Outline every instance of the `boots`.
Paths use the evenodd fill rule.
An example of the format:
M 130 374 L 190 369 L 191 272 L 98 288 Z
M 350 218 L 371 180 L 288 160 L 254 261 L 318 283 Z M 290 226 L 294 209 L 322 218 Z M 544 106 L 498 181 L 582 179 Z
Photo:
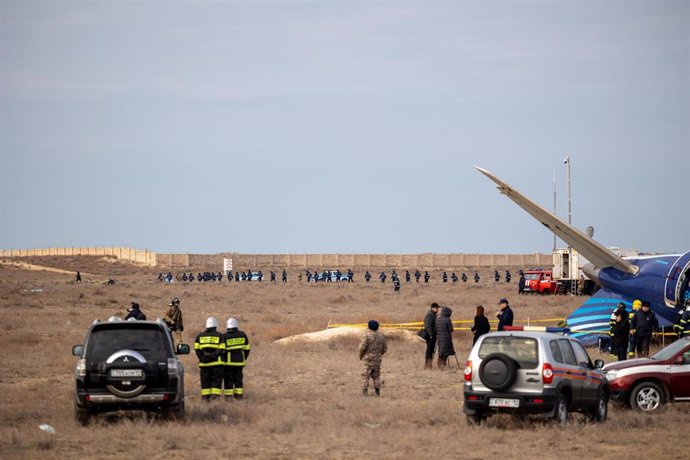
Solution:
M 432 369 L 432 367 L 433 359 L 425 359 L 425 364 L 424 368 L 427 369 Z
M 439 369 L 445 368 L 447 364 L 447 358 L 438 357 L 438 362 L 437 364 Z
M 375 394 L 377 397 L 380 396 L 380 388 L 375 388 Z

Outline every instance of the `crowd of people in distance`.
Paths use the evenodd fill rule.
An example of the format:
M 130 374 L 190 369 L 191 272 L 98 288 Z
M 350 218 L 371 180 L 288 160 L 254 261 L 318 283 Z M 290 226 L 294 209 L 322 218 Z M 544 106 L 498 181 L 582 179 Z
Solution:
M 171 271 L 166 274 L 159 272 L 158 281 L 169 283 L 178 282 L 222 282 L 225 278 L 229 282 L 264 282 L 265 276 L 261 270 L 255 271 L 250 269 L 244 271 L 208 272 L 198 272 L 196 276 L 191 272 L 184 272 L 173 275 Z M 305 279 L 309 283 L 354 283 L 355 272 L 349 267 L 345 272 L 338 269 L 308 269 L 298 272 L 297 278 L 300 283 Z M 433 277 L 429 272 L 417 269 L 412 272 L 406 269 L 404 275 L 404 284 L 411 284 L 414 277 L 414 282 L 428 284 Z M 394 268 L 389 276 L 384 270 L 379 273 L 378 279 L 384 285 L 390 278 L 395 293 L 399 293 L 403 284 L 402 278 Z M 464 271 L 459 276 L 454 272 L 443 271 L 440 277 L 441 282 L 455 284 L 459 282 L 466 283 L 470 279 Z M 278 282 L 278 271 L 269 270 L 268 282 L 274 283 Z M 283 284 L 288 282 L 288 272 L 284 268 L 280 274 L 280 280 Z M 364 274 L 364 283 L 370 283 L 373 274 L 368 270 Z M 475 271 L 472 278 L 475 283 L 480 283 L 481 278 L 479 272 Z M 506 270 L 503 279 L 507 283 L 511 282 L 511 272 Z M 501 282 L 501 276 L 498 270 L 494 270 L 494 282 Z

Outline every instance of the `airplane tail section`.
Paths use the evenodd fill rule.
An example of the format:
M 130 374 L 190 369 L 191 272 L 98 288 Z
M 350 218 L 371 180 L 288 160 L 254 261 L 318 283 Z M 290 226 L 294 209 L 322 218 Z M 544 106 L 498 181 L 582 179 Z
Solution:
M 538 205 L 486 170 L 476 166 L 474 167 L 498 185 L 500 192 L 512 200 L 545 226 L 555 233 L 558 237 L 574 248 L 594 265 L 599 268 L 613 267 L 625 273 L 634 274 L 638 273 L 638 267 L 620 257 L 580 231 Z
M 586 346 L 596 345 L 598 337 L 609 334 L 610 326 L 609 322 L 611 315 L 617 308 L 618 303 L 624 303 L 628 312 L 632 312 L 632 300 L 616 293 L 606 288 L 602 288 L 569 315 L 566 319 L 567 326 L 570 330 L 569 335 L 577 339 Z M 657 318 L 660 327 L 670 327 L 674 323 L 661 315 L 657 312 Z
M 610 327 L 609 321 L 612 313 L 616 310 L 618 303 L 623 302 L 630 311 L 632 307 L 632 300 L 626 298 L 613 292 L 606 288 L 603 288 L 598 291 L 584 303 L 570 314 L 566 319 L 567 326 L 570 330 L 570 335 L 578 339 L 583 345 L 588 346 L 596 345 L 598 337 L 608 334 Z

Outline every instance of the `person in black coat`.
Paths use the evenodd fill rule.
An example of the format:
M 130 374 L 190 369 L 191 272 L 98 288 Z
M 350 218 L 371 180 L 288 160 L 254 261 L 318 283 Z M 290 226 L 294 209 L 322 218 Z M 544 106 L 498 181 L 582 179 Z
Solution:
M 471 328 L 474 335 L 473 342 L 473 346 L 477 340 L 480 336 L 490 332 L 490 324 L 487 318 L 484 313 L 484 307 L 480 305 L 476 310 L 476 315 L 474 319 L 474 323 Z
M 430 309 L 426 314 L 424 318 L 424 330 L 426 334 L 424 338 L 426 343 L 425 364 L 425 369 L 432 369 L 433 356 L 435 351 L 437 341 L 436 320 L 439 308 L 438 304 L 434 302 L 431 304 Z
M 509 305 L 508 300 L 504 298 L 505 299 L 500 299 L 499 304 L 500 309 L 497 314 L 497 317 L 499 321 L 497 331 L 503 331 L 505 326 L 513 326 L 513 312 Z
M 523 294 L 524 292 L 525 284 L 526 282 L 524 274 L 521 274 L 519 279 L 518 286 L 518 292 L 519 294 Z
M 147 319 L 146 315 L 140 310 L 140 305 L 135 302 L 131 302 L 131 308 L 127 310 L 129 314 L 125 318 L 125 320 L 134 319 L 139 321 L 143 321 Z
M 649 355 L 649 348 L 652 334 L 659 331 L 659 324 L 654 312 L 652 310 L 649 302 L 643 301 L 642 304 L 641 309 L 636 312 L 633 317 L 630 326 L 631 332 L 635 337 L 637 353 L 637 357 L 645 357 Z
M 447 366 L 448 357 L 456 354 L 454 348 L 452 338 L 453 327 L 451 319 L 452 311 L 449 307 L 441 307 L 441 312 L 436 319 L 436 327 L 438 346 L 438 367 L 441 368 Z
M 615 321 L 611 331 L 613 332 L 612 339 L 612 351 L 620 362 L 627 359 L 627 353 L 628 343 L 630 332 L 630 325 L 628 311 L 623 307 L 615 311 Z

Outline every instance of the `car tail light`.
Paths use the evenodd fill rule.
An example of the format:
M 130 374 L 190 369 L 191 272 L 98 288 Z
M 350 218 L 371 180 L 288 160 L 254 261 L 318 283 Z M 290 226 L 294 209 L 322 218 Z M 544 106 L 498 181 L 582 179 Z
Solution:
M 167 361 L 168 371 L 168 375 L 177 375 L 178 367 L 177 363 L 177 359 L 173 358 L 168 358 Z
M 533 399 L 533 403 L 540 404 L 544 403 L 544 400 L 542 399 Z
M 474 401 L 478 401 L 479 400 L 479 396 L 473 395 L 469 396 L 468 395 L 468 400 Z
M 91 401 L 91 399 L 90 395 L 86 394 L 88 395 L 85 395 L 85 401 L 87 401 L 87 402 Z
M 469 360 L 466 363 L 466 367 L 464 371 L 464 377 L 465 381 L 471 381 L 472 377 L 472 362 L 473 361 Z
M 76 374 L 78 377 L 82 377 L 86 376 L 86 359 L 80 359 L 77 361 L 76 370 Z
M 545 384 L 549 384 L 553 382 L 554 373 L 551 365 L 547 363 L 546 362 L 543 366 L 542 372 L 543 382 Z
M 168 395 L 167 393 L 163 395 L 163 400 L 165 401 L 169 401 L 170 399 L 169 393 Z

